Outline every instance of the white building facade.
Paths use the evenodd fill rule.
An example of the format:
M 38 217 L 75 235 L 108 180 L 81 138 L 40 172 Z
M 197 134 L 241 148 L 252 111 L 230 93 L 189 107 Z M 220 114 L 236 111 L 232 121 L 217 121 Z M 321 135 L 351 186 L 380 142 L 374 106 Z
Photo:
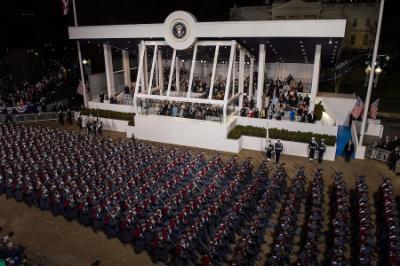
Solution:
M 230 20 L 288 20 L 311 19 L 346 19 L 346 33 L 343 42 L 343 48 L 348 49 L 368 49 L 372 46 L 376 30 L 378 18 L 379 2 L 361 3 L 328 3 L 328 1 L 322 1 L 308 2 L 300 0 L 292 0 L 288 1 L 266 1 L 266 5 L 258 6 L 233 7 L 230 11 Z

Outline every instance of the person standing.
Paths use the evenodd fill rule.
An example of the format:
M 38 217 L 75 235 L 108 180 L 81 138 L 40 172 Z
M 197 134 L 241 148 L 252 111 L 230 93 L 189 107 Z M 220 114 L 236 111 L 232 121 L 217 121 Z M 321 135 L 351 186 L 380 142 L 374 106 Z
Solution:
M 345 158 L 345 162 L 350 162 L 351 157 L 354 151 L 354 144 L 353 144 L 351 139 L 349 139 L 347 143 L 346 142 L 344 150 Z
M 389 170 L 396 172 L 396 168 L 398 161 L 399 163 L 400 157 L 400 152 L 399 147 L 396 147 L 394 151 L 392 152 L 391 153 L 389 159 Z
M 278 164 L 280 159 L 280 155 L 283 150 L 283 145 L 280 141 L 280 138 L 279 140 L 278 138 L 277 143 L 275 143 L 275 153 L 276 163 Z
M 274 152 L 274 147 L 271 141 L 272 140 L 268 140 L 266 144 L 266 149 L 265 147 L 267 159 L 268 163 L 270 161 L 272 157 L 272 153 Z
M 313 161 L 313 160 L 315 156 L 315 151 L 316 151 L 318 147 L 317 147 L 318 145 L 315 139 L 315 137 L 312 137 L 312 138 L 309 144 L 309 160 L 312 161 Z
M 326 144 L 324 139 L 321 139 L 321 140 L 318 146 L 318 160 L 319 164 L 321 164 L 323 159 L 323 156 L 326 150 Z
M 82 117 L 80 114 L 79 117 L 77 119 L 77 123 L 80 130 L 82 130 L 83 127 L 82 122 L 83 124 Z
M 62 109 L 60 108 L 58 112 L 58 116 L 59 122 L 61 125 L 64 125 L 64 115 Z
M 72 119 L 72 113 L 70 109 L 69 108 L 67 109 L 66 118 L 67 122 L 71 125 L 73 124 Z

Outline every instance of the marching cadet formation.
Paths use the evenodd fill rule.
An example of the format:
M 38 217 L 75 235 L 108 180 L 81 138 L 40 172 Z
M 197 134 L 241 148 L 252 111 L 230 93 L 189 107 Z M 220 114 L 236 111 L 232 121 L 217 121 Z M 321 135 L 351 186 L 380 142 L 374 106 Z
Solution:
M 263 263 L 270 265 L 350 265 L 350 249 L 360 265 L 374 265 L 377 259 L 382 260 L 385 265 L 399 265 L 399 224 L 390 179 L 385 179 L 377 199 L 380 205 L 376 230 L 380 233 L 375 246 L 374 232 L 368 202 L 368 190 L 362 177 L 358 178 L 356 196 L 351 203 L 345 184 L 339 173 L 335 178 L 330 200 L 329 230 L 324 232 L 323 192 L 325 188 L 321 171 L 315 172 L 311 184 L 306 180 L 304 169 L 300 168 L 295 178 L 287 184 L 288 177 L 280 164 L 272 174 L 267 161 L 262 162 L 254 172 L 250 157 L 241 163 L 234 157 L 225 163 L 219 155 L 207 162 L 201 153 L 196 156 L 176 148 L 170 149 L 137 143 L 131 140 L 114 140 L 53 129 L 0 123 L 0 194 L 53 213 L 54 216 L 62 215 L 68 220 L 78 222 L 85 226 L 91 226 L 95 232 L 103 231 L 109 238 L 119 238 L 121 242 L 133 245 L 136 252 L 147 251 L 154 262 L 160 261 L 173 265 L 251 265 Z M 324 233 L 328 234 L 325 251 L 321 249 L 320 241 Z M 350 215 L 350 206 L 357 206 L 355 218 Z M 350 240 L 359 237 L 358 245 L 350 246 Z M 274 148 L 279 151 L 284 146 L 277 141 Z M 379 259 L 375 255 L 375 250 L 380 248 Z M 304 219 L 298 218 L 304 214 Z

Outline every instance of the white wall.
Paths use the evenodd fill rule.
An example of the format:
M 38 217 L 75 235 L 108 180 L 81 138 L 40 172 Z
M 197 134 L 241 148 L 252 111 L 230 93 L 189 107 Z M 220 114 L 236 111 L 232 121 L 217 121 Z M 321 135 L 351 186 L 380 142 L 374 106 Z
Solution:
M 105 93 L 103 94 L 107 95 L 107 86 L 106 77 L 105 73 L 97 73 L 95 74 L 91 74 L 89 77 L 90 92 L 91 98 L 92 99 L 98 98 L 99 93 Z M 115 91 L 116 93 L 122 91 L 124 87 L 124 77 L 123 72 L 119 73 L 115 73 L 114 75 L 115 85 Z
M 367 119 L 366 129 L 365 131 L 365 135 L 376 136 L 381 138 L 383 134 L 384 127 L 380 124 L 380 120 L 375 120 L 375 121 L 371 119 Z M 361 121 L 353 121 L 353 124 L 355 124 L 357 132 L 358 133 L 360 134 L 361 130 Z
M 129 113 L 135 113 L 135 109 L 133 105 L 132 105 L 112 104 L 96 102 L 94 101 L 89 101 L 88 104 L 89 104 L 89 108 L 94 109 L 108 110 L 113 111 Z
M 283 154 L 293 155 L 297 156 L 308 157 L 308 143 L 303 143 L 288 141 L 280 140 L 284 147 Z M 242 142 L 241 148 L 246 149 L 261 151 L 265 151 L 265 146 L 266 142 L 265 138 L 254 137 L 248 136 L 241 136 Z M 323 159 L 332 161 L 335 159 L 336 145 L 334 146 L 327 146 L 327 148 Z M 277 140 L 271 139 L 274 144 Z
M 146 116 L 138 115 L 135 118 L 135 127 L 128 127 L 127 136 L 130 137 L 132 133 L 138 138 L 141 139 L 171 144 L 188 146 L 230 152 L 238 153 L 240 150 L 239 142 L 236 140 L 227 139 L 227 126 L 219 123 L 181 118 L 164 116 L 150 115 Z
M 265 63 L 265 74 L 267 78 L 277 79 L 277 77 L 282 80 L 286 78 L 290 73 L 297 82 L 301 80 L 303 84 L 306 83 L 311 83 L 313 71 L 313 64 L 289 63 Z M 211 75 L 213 63 L 209 61 L 209 63 L 204 63 L 196 62 L 194 74 L 194 77 L 206 77 L 211 81 L 210 73 Z M 228 70 L 228 64 L 217 64 L 216 71 L 216 78 L 221 75 L 225 80 Z M 249 74 L 250 64 L 245 64 L 244 72 L 246 78 Z M 185 61 L 185 67 L 188 72 L 190 72 L 191 60 L 189 61 Z M 236 64 L 236 72 L 235 77 L 238 77 L 239 69 L 238 64 Z M 171 61 L 172 60 L 164 60 L 164 64 L 169 66 Z M 257 64 L 255 64 L 254 71 L 257 71 Z M 198 61 L 202 60 L 201 58 L 197 58 Z M 211 52 L 214 53 L 214 50 Z M 268 55 L 267 60 L 268 62 Z
M 238 153 L 242 148 L 259 151 L 265 151 L 265 138 L 243 136 L 237 140 L 228 139 L 227 136 L 228 131 L 235 126 L 236 122 L 233 121 L 227 125 L 207 121 L 203 121 L 181 118 L 153 115 L 145 116 L 139 115 L 135 117 L 135 127 L 128 126 L 126 129 L 127 136 L 130 137 L 134 134 L 136 138 L 164 143 L 188 146 L 228 152 Z M 283 154 L 293 155 L 307 157 L 308 155 L 308 144 L 288 141 L 282 141 L 284 148 Z M 335 156 L 336 146 L 328 146 L 323 159 L 330 160 L 334 160 Z
M 100 93 L 103 93 L 107 94 L 106 79 L 105 73 L 97 73 L 95 74 L 91 74 L 89 77 L 89 82 L 91 99 L 97 98 Z
M 315 124 L 298 122 L 282 120 L 274 120 L 276 119 L 269 120 L 257 118 L 253 118 L 243 117 L 237 116 L 237 125 L 248 126 L 246 125 L 257 127 L 266 128 L 267 120 L 269 128 L 285 129 L 289 131 L 311 132 L 319 134 L 325 134 L 334 136 L 338 136 L 337 135 L 338 126 L 325 125 L 319 124 Z
M 348 125 L 349 121 L 349 116 L 356 102 L 356 98 L 354 95 L 350 95 L 327 93 L 318 93 L 316 103 L 322 102 L 326 112 L 336 120 L 337 125 Z
M 290 63 L 266 63 L 266 74 L 268 78 L 276 79 L 277 77 L 282 80 L 286 78 L 290 73 L 297 83 L 301 80 L 303 84 L 306 83 L 311 83 L 313 71 L 313 64 Z M 267 62 L 268 60 L 268 54 L 267 56 Z

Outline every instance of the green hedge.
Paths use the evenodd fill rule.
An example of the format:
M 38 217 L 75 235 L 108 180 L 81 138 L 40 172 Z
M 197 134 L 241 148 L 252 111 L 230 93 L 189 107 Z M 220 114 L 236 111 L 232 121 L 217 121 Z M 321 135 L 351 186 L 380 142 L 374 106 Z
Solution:
M 317 141 L 323 138 L 328 146 L 334 146 L 336 141 L 336 137 L 324 134 L 317 134 L 310 132 L 298 132 L 300 131 L 295 132 L 281 129 L 271 128 L 269 130 L 269 137 L 272 139 L 279 139 L 289 141 L 299 142 L 304 143 L 308 143 L 311 139 L 311 137 L 315 137 Z M 239 139 L 242 135 L 258 137 L 266 138 L 266 129 L 257 127 L 249 126 L 241 126 L 237 126 L 228 133 L 228 139 Z
M 81 110 L 81 115 L 85 115 L 88 116 L 91 114 L 96 117 L 98 116 L 98 117 L 110 119 L 120 120 L 129 121 L 128 125 L 134 126 L 134 113 L 128 113 L 113 111 L 97 109 L 85 109 Z

